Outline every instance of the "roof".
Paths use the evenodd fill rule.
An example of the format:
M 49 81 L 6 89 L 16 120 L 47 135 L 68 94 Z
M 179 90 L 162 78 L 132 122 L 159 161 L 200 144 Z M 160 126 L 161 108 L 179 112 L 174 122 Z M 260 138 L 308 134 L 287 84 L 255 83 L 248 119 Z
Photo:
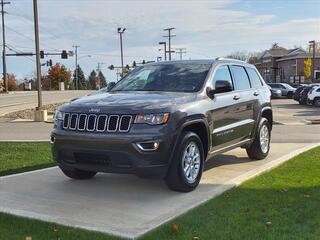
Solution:
M 198 60 L 180 60 L 164 61 L 156 62 L 145 64 L 146 65 L 150 65 L 167 64 L 212 64 L 216 61 L 212 59 L 200 59 Z

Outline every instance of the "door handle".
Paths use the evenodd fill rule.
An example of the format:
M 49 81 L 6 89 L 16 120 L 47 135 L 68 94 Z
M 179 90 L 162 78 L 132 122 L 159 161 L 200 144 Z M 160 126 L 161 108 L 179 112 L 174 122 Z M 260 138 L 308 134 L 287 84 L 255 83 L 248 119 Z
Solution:
M 257 96 L 260 94 L 258 92 L 253 92 L 255 93 L 252 95 Z
M 236 95 L 232 98 L 235 100 L 239 100 L 240 98 L 240 97 Z

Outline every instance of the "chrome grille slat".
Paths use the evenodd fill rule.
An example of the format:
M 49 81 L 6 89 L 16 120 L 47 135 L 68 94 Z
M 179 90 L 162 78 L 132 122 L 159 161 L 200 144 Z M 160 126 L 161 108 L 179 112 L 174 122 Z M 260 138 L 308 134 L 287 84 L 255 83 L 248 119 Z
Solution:
M 69 127 L 70 118 L 70 114 L 68 113 L 64 113 L 63 122 L 63 128 L 66 129 Z
M 132 116 L 130 115 L 122 115 L 120 119 L 119 128 L 119 132 L 128 132 L 130 129 L 132 118 Z M 127 118 L 129 120 L 128 124 L 127 124 L 124 126 L 122 126 L 122 124 L 124 120 L 124 118 Z M 127 126 L 125 129 L 124 127 L 127 125 Z
M 99 115 L 97 119 L 97 124 L 96 131 L 100 132 L 104 132 L 106 129 L 108 118 L 108 116 L 106 115 Z M 103 122 L 104 126 L 102 129 L 99 129 L 100 120 L 101 118 L 105 118 Z
M 107 131 L 110 132 L 116 132 L 118 128 L 119 120 L 119 115 L 110 115 L 108 120 Z M 115 129 L 110 129 L 110 121 L 112 121 L 112 119 L 113 119 L 116 118 L 116 124 L 114 128 Z
M 93 114 L 89 114 L 87 118 L 87 126 L 86 130 L 92 132 L 95 130 L 96 125 L 97 115 Z M 93 126 L 91 127 L 90 121 L 92 117 L 93 119 Z
M 81 131 L 84 131 L 86 127 L 87 115 L 85 114 L 80 114 L 79 117 L 77 129 Z M 82 119 L 83 117 L 84 119 L 83 127 L 80 126 L 80 124 L 82 125 L 81 121 Z
M 74 130 L 76 129 L 77 125 L 78 118 L 78 114 L 71 114 L 70 120 L 70 124 L 69 129 Z
M 134 119 L 133 115 L 105 114 L 96 114 L 74 113 L 64 113 L 63 122 L 63 129 L 74 131 L 84 131 L 93 132 L 106 133 L 110 132 L 111 133 L 120 132 L 122 133 L 129 132 Z

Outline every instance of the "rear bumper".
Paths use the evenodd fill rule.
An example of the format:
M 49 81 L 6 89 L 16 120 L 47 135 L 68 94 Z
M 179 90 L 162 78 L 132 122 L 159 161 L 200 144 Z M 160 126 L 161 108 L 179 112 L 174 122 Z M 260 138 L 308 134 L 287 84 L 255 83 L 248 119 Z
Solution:
M 97 172 L 120 173 L 126 173 L 144 176 L 155 176 L 162 177 L 166 174 L 170 161 L 172 150 L 173 152 L 174 141 L 166 136 L 161 135 L 155 136 L 111 135 L 109 136 L 85 133 L 81 134 L 77 133 L 74 134 L 69 132 L 67 134 L 62 130 L 54 130 L 51 135 L 52 139 L 52 152 L 53 158 L 62 168 L 74 168 Z M 155 141 L 159 143 L 159 149 L 152 151 L 143 151 L 135 144 L 138 142 L 147 142 L 150 141 Z

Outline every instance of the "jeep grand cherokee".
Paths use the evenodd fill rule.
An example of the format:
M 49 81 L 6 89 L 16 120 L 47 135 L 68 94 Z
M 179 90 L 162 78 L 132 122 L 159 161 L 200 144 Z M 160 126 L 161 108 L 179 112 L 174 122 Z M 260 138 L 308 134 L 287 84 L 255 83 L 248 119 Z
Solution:
M 185 192 L 191 191 L 197 187 L 201 178 L 205 161 L 213 156 L 237 147 L 245 148 L 250 159 L 263 159 L 268 155 L 270 143 L 270 135 L 272 127 L 272 111 L 270 101 L 270 91 L 254 66 L 241 61 L 220 58 L 215 60 L 201 60 L 175 61 L 147 64 L 136 68 L 116 84 L 110 92 L 84 97 L 62 106 L 56 113 L 54 127 L 51 137 L 53 157 L 57 162 L 64 174 L 73 179 L 87 179 L 92 177 L 98 172 L 125 173 L 133 173 L 144 177 L 157 175 L 163 177 L 167 185 L 173 190 Z

